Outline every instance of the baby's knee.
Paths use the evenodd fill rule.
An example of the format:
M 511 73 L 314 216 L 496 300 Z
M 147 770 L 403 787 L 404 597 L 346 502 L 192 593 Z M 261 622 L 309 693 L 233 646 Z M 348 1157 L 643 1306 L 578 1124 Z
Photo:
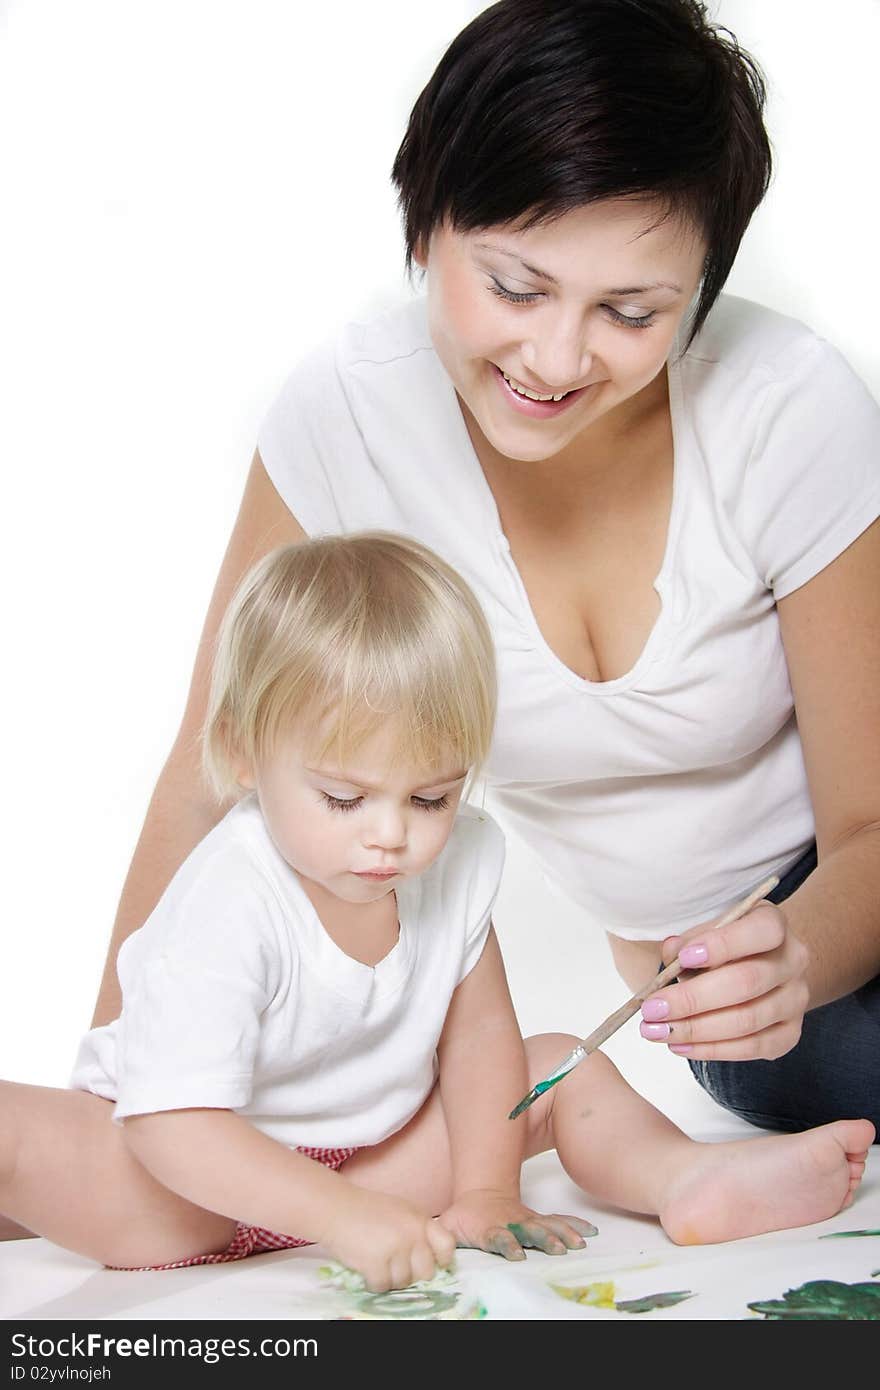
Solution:
M 556 1070 L 562 1063 L 568 1059 L 581 1040 L 575 1036 L 563 1033 L 546 1033 L 526 1038 L 525 1045 L 529 1075 L 529 1083 L 532 1087 Z

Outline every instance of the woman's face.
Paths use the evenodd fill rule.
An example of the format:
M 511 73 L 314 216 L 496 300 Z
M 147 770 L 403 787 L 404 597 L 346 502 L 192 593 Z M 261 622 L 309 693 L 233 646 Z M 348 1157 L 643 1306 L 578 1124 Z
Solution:
M 488 441 L 503 455 L 518 460 L 543 460 L 561 452 L 590 424 L 634 397 L 657 378 L 669 354 L 677 328 L 700 282 L 706 248 L 700 237 L 674 217 L 662 221 L 656 206 L 624 199 L 588 205 L 524 232 L 511 223 L 473 232 L 457 232 L 444 223 L 432 235 L 426 254 L 416 258 L 428 270 L 428 302 L 431 331 L 436 350 L 458 393 Z

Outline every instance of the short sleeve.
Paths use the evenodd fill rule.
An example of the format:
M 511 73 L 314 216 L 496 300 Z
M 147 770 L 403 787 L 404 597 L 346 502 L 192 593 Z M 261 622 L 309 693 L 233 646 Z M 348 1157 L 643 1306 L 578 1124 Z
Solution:
M 822 339 L 812 338 L 791 371 L 765 385 L 758 428 L 745 480 L 742 517 L 745 541 L 767 586 L 778 599 L 790 594 L 832 562 L 880 515 L 880 407 L 840 353 Z
M 309 354 L 289 375 L 257 430 L 257 449 L 276 492 L 308 535 L 338 535 L 345 530 L 346 507 L 351 502 L 346 493 L 367 486 L 368 472 L 363 466 L 364 445 L 339 375 L 335 344 L 329 343 Z
M 130 1115 L 185 1108 L 239 1108 L 249 1103 L 262 1014 L 277 989 L 278 956 L 275 919 L 280 911 L 263 885 L 231 880 L 219 885 L 208 872 L 190 888 L 166 919 L 154 928 L 152 918 L 143 928 L 133 953 L 119 960 L 124 1002 L 117 1037 L 117 1121 Z
M 475 811 L 468 825 L 470 843 L 469 848 L 473 855 L 473 876 L 468 901 L 468 917 L 463 961 L 458 983 L 466 977 L 477 963 L 483 951 L 491 927 L 492 913 L 499 889 L 505 860 L 505 839 L 497 823 L 484 811 Z

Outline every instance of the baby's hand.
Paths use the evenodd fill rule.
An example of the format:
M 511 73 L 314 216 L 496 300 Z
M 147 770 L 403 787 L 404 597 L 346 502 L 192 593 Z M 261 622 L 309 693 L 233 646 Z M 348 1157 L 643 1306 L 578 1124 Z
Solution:
M 567 1250 L 584 1248 L 584 1237 L 597 1234 L 596 1228 L 590 1223 L 574 1216 L 542 1215 L 523 1205 L 517 1195 L 489 1190 L 472 1190 L 461 1195 L 438 1218 L 444 1227 L 453 1234 L 457 1245 L 464 1248 L 475 1248 L 498 1254 L 509 1260 L 525 1259 L 524 1248 L 534 1248 L 551 1255 L 565 1254 Z
M 387 1195 L 352 1187 L 340 1204 L 322 1238 L 322 1242 L 341 1263 L 361 1274 L 368 1289 L 373 1292 L 383 1292 L 433 1278 L 437 1268 L 448 1268 L 454 1260 L 455 1242 L 451 1234 L 440 1225 L 439 1221 L 409 1202 Z

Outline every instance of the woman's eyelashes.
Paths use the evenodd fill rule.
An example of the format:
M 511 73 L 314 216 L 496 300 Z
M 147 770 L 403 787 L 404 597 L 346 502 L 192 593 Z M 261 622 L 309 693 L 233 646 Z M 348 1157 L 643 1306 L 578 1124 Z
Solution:
M 331 810 L 344 813 L 353 811 L 363 804 L 365 798 L 361 795 L 351 798 L 338 798 L 322 790 L 321 795 L 324 802 Z M 427 812 L 439 811 L 448 809 L 449 803 L 447 794 L 441 797 L 432 799 L 413 796 L 410 799 L 413 805 Z
M 508 302 L 521 304 L 534 302 L 542 296 L 539 292 L 522 293 L 511 290 L 504 286 L 494 275 L 490 277 L 491 281 L 490 289 L 497 296 Z
M 655 318 L 655 311 L 650 311 L 643 315 L 632 315 L 624 314 L 607 304 L 601 306 L 614 323 L 631 328 L 644 328 L 649 326 Z
M 642 315 L 624 314 L 609 304 L 602 304 L 601 307 L 612 322 L 628 328 L 646 328 L 654 321 L 656 311 L 650 311 Z M 493 275 L 491 279 L 490 289 L 493 294 L 509 303 L 520 304 L 531 304 L 543 297 L 542 292 L 515 292 L 504 285 Z

